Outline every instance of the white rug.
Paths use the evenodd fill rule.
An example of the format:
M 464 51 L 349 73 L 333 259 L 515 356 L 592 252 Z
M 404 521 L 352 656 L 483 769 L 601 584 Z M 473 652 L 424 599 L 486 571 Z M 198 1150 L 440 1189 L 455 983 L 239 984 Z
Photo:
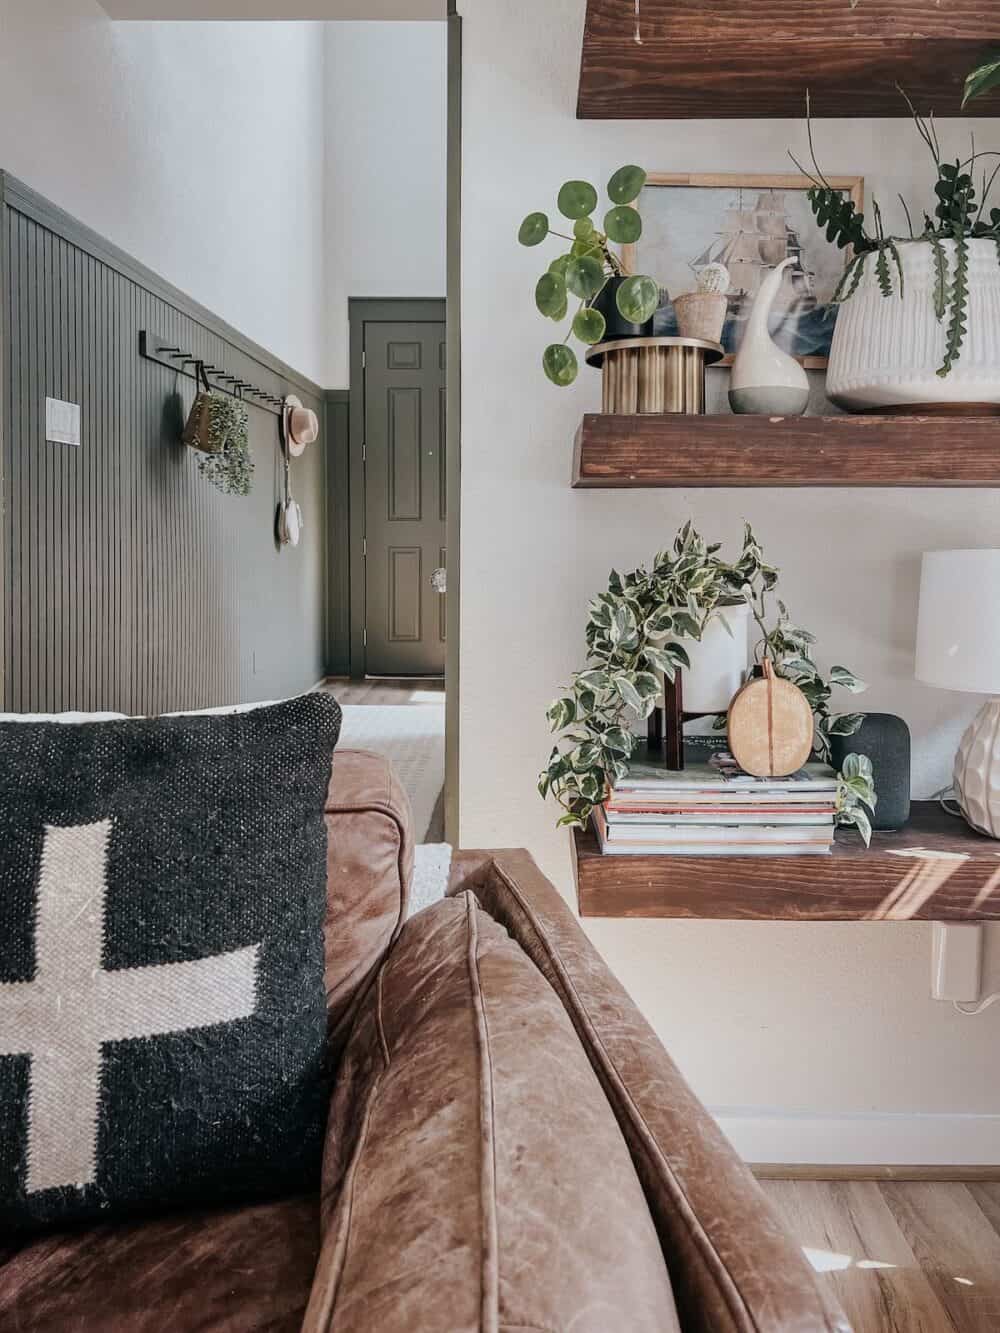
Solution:
M 413 808 L 415 837 L 418 842 L 425 840 L 435 807 L 444 785 L 444 701 L 437 703 L 398 705 L 343 705 L 343 721 L 339 745 L 344 747 L 370 750 L 383 755 L 391 761 L 410 799 Z
M 448 844 L 423 844 L 416 846 L 414 872 L 407 917 L 444 898 L 448 884 L 453 848 Z

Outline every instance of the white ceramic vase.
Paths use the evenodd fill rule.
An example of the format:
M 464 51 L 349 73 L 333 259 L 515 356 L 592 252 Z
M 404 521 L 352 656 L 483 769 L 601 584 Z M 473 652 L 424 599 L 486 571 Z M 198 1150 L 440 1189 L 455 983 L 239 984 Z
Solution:
M 733 697 L 743 684 L 748 662 L 748 633 L 750 610 L 746 604 L 719 608 L 707 622 L 701 640 L 684 639 L 679 642 L 687 654 L 691 665 L 683 673 L 683 707 L 685 712 L 696 713 L 726 712 Z
M 778 347 L 770 335 L 768 325 L 770 311 L 782 283 L 785 269 L 797 261 L 793 256 L 775 266 L 760 285 L 739 347 L 731 371 L 728 401 L 734 413 L 791 416 L 803 414 L 808 403 L 809 385 L 806 372 L 796 359 Z
M 993 698 L 984 704 L 963 735 L 956 756 L 953 778 L 959 805 L 966 820 L 975 829 L 993 838 L 1000 838 L 1000 699 Z
M 1000 403 L 1000 264 L 993 239 L 969 240 L 967 332 L 961 354 L 946 377 L 937 375 L 945 354 L 949 313 L 939 322 L 934 311 L 935 268 L 932 245 L 927 241 L 900 242 L 898 246 L 904 279 L 901 297 L 898 274 L 890 255 L 893 294 L 885 298 L 878 287 L 874 253 L 866 256 L 861 280 L 856 292 L 839 306 L 827 372 L 827 394 L 838 406 L 853 411 L 934 404 Z M 942 241 L 951 276 L 955 267 L 955 241 Z

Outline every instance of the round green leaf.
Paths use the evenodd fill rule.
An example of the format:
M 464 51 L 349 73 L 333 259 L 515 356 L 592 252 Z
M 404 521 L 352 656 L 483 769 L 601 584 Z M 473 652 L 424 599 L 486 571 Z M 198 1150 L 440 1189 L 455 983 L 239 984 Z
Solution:
M 538 281 L 535 291 L 536 306 L 542 315 L 555 320 L 564 318 L 567 312 L 567 293 L 565 281 L 560 275 L 547 271 Z
M 573 225 L 573 231 L 574 235 L 577 239 L 584 240 L 588 239 L 593 233 L 595 229 L 591 218 L 588 216 L 577 219 Z
M 633 165 L 627 165 L 619 169 L 613 174 L 608 183 L 607 190 L 609 197 L 613 203 L 620 205 L 630 204 L 636 199 L 644 186 L 647 178 L 646 172 L 640 167 Z
M 652 317 L 659 305 L 659 288 L 652 278 L 642 275 L 637 275 L 626 279 L 619 287 L 616 298 L 619 311 L 624 319 L 637 324 L 642 324 Z
M 571 259 L 567 266 L 565 276 L 566 284 L 570 292 L 584 300 L 589 300 L 594 297 L 604 284 L 605 278 L 602 263 L 591 255 L 584 255 Z
M 543 366 L 545 373 L 551 382 L 561 387 L 567 386 L 575 380 L 578 370 L 578 364 L 576 356 L 572 349 L 562 343 L 549 345 L 543 354 Z
M 642 231 L 642 220 L 638 211 L 627 205 L 620 205 L 609 210 L 604 219 L 605 232 L 610 240 L 620 244 L 631 244 L 638 240 Z
M 570 252 L 572 257 L 590 254 L 598 258 L 601 254 L 601 245 L 596 230 L 587 236 L 573 241 Z
M 579 310 L 573 320 L 573 334 L 583 342 L 591 345 L 600 342 L 604 335 L 606 327 L 605 317 L 598 310 L 588 307 Z
M 527 246 L 534 246 L 542 242 L 549 233 L 549 221 L 547 215 L 542 212 L 535 212 L 528 215 L 521 224 L 518 234 L 518 239 L 521 244 Z
M 598 198 L 595 188 L 586 181 L 575 180 L 564 183 L 559 192 L 557 201 L 560 212 L 566 217 L 572 219 L 579 219 L 592 213 L 597 206 Z
M 565 279 L 566 270 L 571 260 L 571 255 L 565 254 L 559 256 L 550 263 L 548 271 Z

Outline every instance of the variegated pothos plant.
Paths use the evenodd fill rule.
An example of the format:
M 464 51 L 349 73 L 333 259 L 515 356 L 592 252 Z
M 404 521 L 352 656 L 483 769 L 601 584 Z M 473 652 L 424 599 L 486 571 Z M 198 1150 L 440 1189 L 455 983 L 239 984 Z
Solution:
M 828 705 L 834 686 L 857 692 L 866 687 L 849 669 L 836 665 L 825 678 L 811 657 L 815 636 L 791 622 L 784 604 L 779 602 L 777 622 L 768 629 L 769 599 L 777 585 L 778 571 L 768 563 L 749 525 L 745 527 L 741 556 L 732 564 L 720 556 L 721 544 L 707 544 L 688 522 L 678 534 L 671 548 L 657 554 L 650 569 L 640 568 L 624 575 L 612 570 L 607 589 L 591 602 L 586 630 L 587 664 L 548 709 L 549 728 L 560 735 L 537 784 L 542 798 L 552 795 L 563 809 L 558 824 L 584 827 L 594 807 L 602 801 L 610 784 L 624 776 L 638 738 L 631 730 L 634 721 L 648 719 L 660 692 L 659 672 L 672 681 L 678 668 L 690 666 L 682 639 L 699 639 L 710 617 L 721 607 L 748 604 L 762 634 L 756 653 L 772 658 L 776 670 L 799 686 L 811 704 L 816 724 L 815 748 L 821 758 L 830 759 L 829 736 L 854 734 L 861 722 L 860 714 L 833 715 Z M 840 775 L 837 803 L 838 823 L 856 826 L 867 844 L 871 831 L 865 806 L 873 808 L 876 800 L 869 759 L 850 754 Z

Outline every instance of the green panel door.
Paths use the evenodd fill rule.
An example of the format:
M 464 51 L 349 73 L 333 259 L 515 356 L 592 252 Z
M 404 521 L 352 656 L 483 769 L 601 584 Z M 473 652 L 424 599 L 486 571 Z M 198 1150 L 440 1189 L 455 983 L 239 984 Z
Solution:
M 445 674 L 444 556 L 446 523 L 445 448 L 445 326 L 444 322 L 367 322 L 365 326 L 365 542 L 366 672 L 370 675 L 401 676 Z

